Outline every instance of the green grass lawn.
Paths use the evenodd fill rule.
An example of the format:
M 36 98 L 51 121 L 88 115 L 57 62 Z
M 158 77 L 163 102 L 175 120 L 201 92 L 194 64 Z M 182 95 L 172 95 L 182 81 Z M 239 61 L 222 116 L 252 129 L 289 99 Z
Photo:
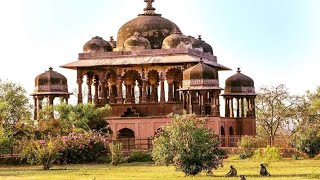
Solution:
M 221 179 L 237 180 L 240 178 L 227 178 L 223 176 L 229 171 L 229 167 L 232 163 L 237 169 L 238 175 L 243 174 L 247 175 L 248 180 L 260 179 L 281 180 L 291 180 L 314 179 L 320 179 L 320 160 L 311 160 L 307 159 L 301 160 L 283 159 L 277 162 L 273 162 L 269 165 L 268 170 L 272 176 L 270 177 L 259 177 L 259 161 L 250 159 L 246 160 L 239 160 L 235 158 L 230 158 L 224 161 L 224 167 L 213 171 L 214 175 L 213 177 L 208 177 L 203 173 L 196 176 L 192 176 L 186 177 L 182 172 L 176 172 L 173 166 L 158 166 L 151 163 L 140 163 L 124 164 L 115 167 L 108 165 L 95 164 L 79 165 L 74 165 L 54 166 L 50 171 L 43 171 L 40 166 L 0 166 L 0 179 L 17 180 L 87 180 L 92 180 L 115 179 L 119 180 L 128 179 L 134 179 L 138 180 L 143 179 L 158 179 L 156 180 L 165 179 L 165 180 L 172 179 Z

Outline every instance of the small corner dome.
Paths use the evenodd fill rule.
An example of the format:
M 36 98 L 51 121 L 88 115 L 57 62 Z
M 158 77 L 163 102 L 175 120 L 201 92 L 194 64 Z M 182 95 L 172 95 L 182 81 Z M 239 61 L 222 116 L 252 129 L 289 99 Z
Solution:
M 190 38 L 186 36 L 181 33 L 177 32 L 175 32 L 169 36 L 165 38 L 162 44 L 162 49 L 182 48 L 192 48 L 192 42 Z
M 97 36 L 94 37 L 86 43 L 85 44 L 83 47 L 83 53 L 89 53 L 104 52 L 108 52 L 113 50 L 112 46 L 106 41 L 101 37 Z
M 255 92 L 254 83 L 253 79 L 241 73 L 240 69 L 239 67 L 237 73 L 228 78 L 225 83 L 225 93 L 223 94 L 231 94 L 238 93 L 250 95 L 255 95 Z
M 127 50 L 135 50 L 140 49 L 138 50 L 145 49 L 151 49 L 151 46 L 149 41 L 145 37 L 141 36 L 141 34 L 137 32 L 135 33 L 134 34 L 134 35 L 127 39 L 124 43 L 124 48 Z
M 207 43 L 203 40 L 202 39 L 200 34 L 198 39 L 197 39 L 191 36 L 189 36 L 192 41 L 192 45 L 193 49 L 195 49 L 205 52 L 203 53 L 208 53 L 212 55 L 213 55 L 213 49 L 211 45 Z
M 196 65 L 193 66 L 189 68 L 183 72 L 183 79 L 186 80 L 206 79 L 218 79 L 218 71 L 214 68 L 210 67 L 209 65 L 205 64 L 202 61 Z
M 52 70 L 54 69 L 50 67 L 49 70 L 48 70 L 43 73 L 39 75 L 35 78 L 35 93 L 40 92 L 63 92 L 68 93 L 68 91 L 67 78 L 61 74 L 55 71 Z

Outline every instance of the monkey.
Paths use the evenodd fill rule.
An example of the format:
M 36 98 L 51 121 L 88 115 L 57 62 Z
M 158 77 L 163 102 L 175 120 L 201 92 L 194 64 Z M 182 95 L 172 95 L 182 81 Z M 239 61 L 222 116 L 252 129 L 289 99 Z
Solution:
M 260 164 L 260 175 L 263 176 L 271 176 L 264 165 L 265 164 Z
M 240 175 L 240 180 L 246 180 L 246 176 L 244 175 Z
M 231 165 L 230 167 L 230 171 L 226 174 L 226 177 L 236 177 L 237 175 L 237 171 L 234 167 L 234 166 Z

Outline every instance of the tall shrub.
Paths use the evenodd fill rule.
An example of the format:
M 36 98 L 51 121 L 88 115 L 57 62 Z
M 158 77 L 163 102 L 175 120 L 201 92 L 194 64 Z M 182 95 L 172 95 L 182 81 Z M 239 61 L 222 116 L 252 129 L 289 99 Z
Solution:
M 253 154 L 254 148 L 258 147 L 257 146 L 257 142 L 255 138 L 251 136 L 243 136 L 239 142 L 238 143 L 238 148 L 240 152 L 239 158 L 240 157 L 242 159 L 251 157 Z
M 109 144 L 109 147 L 110 149 L 112 162 L 110 163 L 115 166 L 116 166 L 121 162 L 122 158 L 122 143 L 113 143 L 113 142 Z
M 54 142 L 50 139 L 49 141 L 39 141 L 31 140 L 28 144 L 23 150 L 20 154 L 21 159 L 31 164 L 38 164 L 43 166 L 43 170 L 49 170 L 52 166 L 52 165 L 56 160 L 59 156 L 59 154 L 55 146 Z
M 312 158 L 314 157 L 318 154 L 320 154 L 320 131 L 319 133 L 320 127 L 319 129 L 320 126 L 315 126 L 311 127 L 311 125 L 309 128 L 305 128 L 300 130 L 292 136 L 291 141 L 292 146 L 299 150 L 300 151 L 307 154 L 310 157 L 308 158 Z
M 194 115 L 186 114 L 181 115 L 174 115 L 172 118 L 172 123 L 164 127 L 163 131 L 159 132 L 159 133 L 155 138 L 153 143 L 154 147 L 152 153 L 153 158 L 156 163 L 166 164 L 167 165 L 173 163 L 176 168 L 176 170 L 184 172 L 187 175 L 195 175 L 203 171 L 207 172 L 217 168 L 221 163 L 224 156 L 225 152 L 219 148 L 219 138 L 215 135 L 206 127 L 206 123 L 205 119 L 199 119 Z

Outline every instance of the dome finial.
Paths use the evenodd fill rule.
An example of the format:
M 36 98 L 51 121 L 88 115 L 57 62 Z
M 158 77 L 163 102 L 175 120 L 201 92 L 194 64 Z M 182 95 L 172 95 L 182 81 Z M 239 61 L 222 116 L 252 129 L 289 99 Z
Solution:
M 198 35 L 198 40 L 202 41 L 200 40 L 202 40 L 202 35 Z
M 143 1 L 147 3 L 146 9 L 145 7 L 144 10 L 145 11 L 144 14 L 147 15 L 155 15 L 155 9 L 152 5 L 152 3 L 155 1 L 153 0 L 145 0 Z
M 237 72 L 240 73 L 241 73 L 241 72 L 240 68 L 236 68 L 238 69 Z
M 53 69 L 50 65 L 49 70 L 50 71 L 54 70 Z

